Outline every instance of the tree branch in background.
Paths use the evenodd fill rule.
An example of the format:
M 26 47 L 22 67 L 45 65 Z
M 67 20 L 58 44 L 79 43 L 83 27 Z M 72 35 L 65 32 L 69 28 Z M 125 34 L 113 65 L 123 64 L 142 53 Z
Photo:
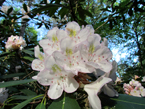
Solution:
M 73 10 L 72 0 L 69 0 L 71 11 L 71 16 L 72 14 L 71 21 L 76 21 L 75 14 Z
M 134 30 L 136 38 L 136 41 L 138 49 L 139 61 L 140 62 L 143 74 L 145 75 L 144 68 L 143 70 L 143 65 L 142 60 L 143 62 L 141 51 L 139 40 L 138 40 L 137 27 L 135 27 L 135 30 Z

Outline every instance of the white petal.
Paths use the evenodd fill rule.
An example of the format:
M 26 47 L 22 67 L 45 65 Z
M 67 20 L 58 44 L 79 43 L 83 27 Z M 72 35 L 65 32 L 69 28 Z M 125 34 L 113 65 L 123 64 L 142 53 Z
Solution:
M 56 34 L 60 42 L 61 40 L 62 39 L 66 37 L 68 37 L 68 36 L 66 32 L 67 31 L 61 30 L 60 29 L 56 31 L 58 32 Z
M 73 53 L 74 51 L 75 44 L 72 40 L 72 39 L 68 37 L 69 38 L 64 38 L 60 43 L 60 45 L 62 52 L 66 54 L 67 56 L 67 50 L 71 50 L 69 51 Z
M 86 28 L 89 29 L 90 35 L 94 34 L 94 29 L 92 25 L 86 25 Z
M 70 31 L 74 31 L 76 33 L 74 34 L 73 35 L 73 36 L 77 34 L 80 30 L 80 26 L 77 24 L 79 23 L 77 23 L 75 21 L 67 23 L 65 30 L 68 34 L 69 35 L 70 35 Z
M 55 61 L 53 56 L 52 55 L 47 57 L 46 57 L 45 61 L 44 64 L 45 62 L 45 67 L 49 70 L 51 70 L 53 65 L 57 64 Z
M 52 46 L 50 46 L 52 43 L 53 42 L 48 39 L 43 39 L 39 41 L 40 46 L 44 49 L 50 48 Z
M 54 74 L 51 74 L 50 71 L 45 69 L 46 70 L 44 70 L 39 73 L 38 72 L 37 79 L 37 80 L 41 85 L 46 86 L 53 84 L 55 80 L 55 78 Z
M 93 93 L 95 92 L 90 89 L 89 89 L 84 90 L 88 93 L 88 99 L 90 104 L 92 108 L 93 109 L 101 109 L 101 102 L 99 98 L 96 93 Z
M 100 43 L 101 38 L 98 34 L 94 34 L 90 36 L 89 36 L 87 40 L 90 46 L 92 43 L 94 46 L 95 47 L 101 44 Z
M 37 80 L 37 75 L 35 76 L 34 76 L 31 78 Z
M 106 38 L 103 38 L 103 43 L 102 41 L 101 45 L 109 47 L 108 46 L 108 42 Z
M 56 84 L 52 85 L 49 87 L 48 93 L 48 96 L 52 99 L 56 99 L 60 97 L 62 95 L 63 89 L 60 85 Z
M 104 94 L 105 94 L 111 97 L 118 96 L 118 92 L 114 89 L 112 89 L 114 88 L 110 86 L 109 88 L 107 84 L 106 84 L 103 86 L 103 90 Z
M 44 66 L 44 62 L 38 59 L 34 59 L 32 62 L 31 66 L 33 70 L 40 71 L 42 71 L 45 67 Z
M 66 87 L 64 87 L 65 92 L 70 93 L 71 93 L 77 90 L 79 86 L 78 82 L 74 79 L 74 78 L 71 77 L 67 78 L 66 85 L 67 83 Z
M 52 39 L 52 37 L 56 36 L 56 32 L 58 29 L 59 28 L 55 27 L 54 28 L 49 31 L 48 31 L 47 36 L 51 41 Z
M 115 83 L 117 76 L 116 77 L 117 66 L 117 62 L 115 61 L 112 62 L 112 67 L 113 67 L 109 75 L 109 79 L 110 77 Z
M 69 64 L 67 57 L 62 54 L 61 52 L 57 51 L 56 50 L 53 54 L 53 56 L 56 62 L 57 63 L 61 66 L 63 67 L 68 64 Z
M 36 58 L 37 56 L 37 59 L 40 53 L 40 50 L 38 44 L 35 48 L 34 46 L 35 56 Z
M 112 68 L 112 66 L 111 62 L 108 62 L 104 60 L 104 62 L 97 62 L 99 63 L 91 62 L 87 62 L 86 64 L 91 66 L 97 69 L 100 69 L 105 72 L 110 72 Z
M 78 44 L 82 42 L 87 40 L 87 39 L 90 34 L 89 29 L 86 28 L 82 29 L 77 35 L 76 37 L 77 41 L 76 39 L 76 44 Z
M 97 94 L 103 86 L 105 84 L 111 81 L 112 81 L 112 79 L 104 77 L 99 77 L 96 81 L 90 84 L 88 84 L 84 86 L 84 90 L 90 89 L 95 91 L 95 94 Z

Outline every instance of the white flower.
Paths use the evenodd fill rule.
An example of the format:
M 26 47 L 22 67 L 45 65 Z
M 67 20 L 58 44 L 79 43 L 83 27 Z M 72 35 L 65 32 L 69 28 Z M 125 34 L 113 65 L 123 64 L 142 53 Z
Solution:
M 46 86 L 50 85 L 50 87 L 48 91 L 48 96 L 52 99 L 56 99 L 60 97 L 62 95 L 63 91 L 63 90 L 68 93 L 72 93 L 72 92 L 76 91 L 79 86 L 79 85 L 75 79 L 72 77 L 76 76 L 70 71 L 66 71 L 61 68 L 55 61 L 52 56 L 51 56 L 46 59 L 47 60 L 45 64 L 46 64 L 46 69 L 45 69 L 38 74 L 36 78 L 35 76 L 33 79 L 37 79 L 38 82 L 43 85 Z
M 79 73 L 77 72 L 87 73 L 91 73 L 94 69 L 94 68 L 87 66 L 85 62 L 81 59 L 80 53 L 79 51 L 75 53 L 71 54 L 73 53 L 68 50 L 68 51 L 69 52 L 65 53 L 69 55 L 67 56 L 60 52 L 56 52 L 58 51 L 54 52 L 54 53 L 53 55 L 57 63 L 61 66 L 66 70 L 70 70 L 71 71 L 76 75 Z
M 99 98 L 98 95 L 97 95 L 100 90 L 103 86 L 104 85 L 112 80 L 110 78 L 102 77 L 101 77 L 99 78 L 94 82 L 90 84 L 88 84 L 84 86 L 84 90 L 88 93 L 88 98 L 89 102 L 91 105 L 93 109 L 101 109 L 101 103 Z
M 136 81 L 133 79 L 128 83 L 133 86 L 138 86 L 138 87 L 142 85 L 137 81 Z
M 141 95 L 141 96 L 145 97 L 145 88 L 143 86 L 139 87 L 139 88 Z
M 31 66 L 33 70 L 41 71 L 45 68 L 44 65 L 44 60 L 46 56 L 44 56 L 46 55 L 41 52 L 40 51 L 38 44 L 34 49 L 35 53 L 35 57 L 39 58 L 38 59 L 34 59 L 32 62 Z
M 47 35 L 48 39 L 44 39 L 39 42 L 40 46 L 44 49 L 44 52 L 49 55 L 50 55 L 55 51 L 60 51 L 61 50 L 60 47 L 60 42 L 63 38 L 67 37 L 67 33 L 63 30 L 60 30 L 56 27 L 55 26 L 52 30 L 48 31 Z
M 111 78 L 112 80 L 112 81 L 108 83 L 103 86 L 102 90 L 104 93 L 105 94 L 111 97 L 118 96 L 118 92 L 114 89 L 112 85 L 113 85 L 116 80 L 116 77 L 117 65 L 116 61 L 113 61 L 112 64 L 113 67 L 111 71 L 109 72 L 111 73 L 104 73 L 106 72 L 102 73 L 102 71 L 97 69 L 95 73 L 96 77 L 98 73 L 100 77 L 101 76 L 103 75 L 104 77 Z M 101 73 L 102 75 L 100 75 Z
M 4 103 L 4 102 L 8 97 L 8 92 L 7 94 L 8 90 L 9 89 L 1 88 L 0 89 L 0 103 Z M 1 82 L 0 84 L 2 84 Z
M 139 90 L 133 89 L 132 91 L 131 89 L 130 95 L 134 96 L 141 97 L 140 92 Z
M 6 48 L 6 49 L 11 50 L 15 49 L 13 50 L 20 49 L 21 46 L 24 47 L 26 46 L 26 43 L 24 39 L 20 36 L 15 36 L 11 35 L 8 39 L 5 46 Z
M 92 32 L 93 34 L 94 32 L 91 26 L 89 25 L 87 25 L 84 29 L 83 27 L 80 31 L 80 26 L 77 24 L 79 23 L 77 23 L 73 21 L 74 22 L 71 22 L 67 23 L 67 25 L 65 29 L 65 30 L 67 33 L 69 37 L 69 39 L 70 37 L 72 41 L 75 42 L 76 45 L 81 43 L 85 41 L 86 41 L 86 40 L 90 34 L 91 36 Z
M 145 82 L 145 75 L 142 79 L 142 82 Z
M 105 72 L 109 73 L 111 71 L 112 67 L 112 63 L 110 61 L 111 57 L 112 59 L 112 54 L 110 50 L 107 47 L 100 44 L 101 37 L 97 34 L 95 34 L 90 36 L 89 35 L 87 42 L 89 43 L 86 43 L 82 44 L 80 48 L 81 56 L 82 56 L 84 61 L 85 61 L 87 65 L 91 66 L 97 69 L 99 69 Z

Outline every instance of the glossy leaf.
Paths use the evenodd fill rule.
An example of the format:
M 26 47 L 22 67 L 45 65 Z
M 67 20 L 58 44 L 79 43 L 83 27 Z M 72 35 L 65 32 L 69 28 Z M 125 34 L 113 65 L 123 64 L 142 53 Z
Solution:
M 31 55 L 35 55 L 33 54 L 35 53 L 29 50 L 21 50 L 27 54 Z
M 132 96 L 124 94 L 120 94 L 118 98 L 110 98 L 115 101 L 116 101 L 115 109 L 145 109 L 145 98 L 137 97 Z
M 68 97 L 69 96 L 64 96 L 62 99 L 62 97 L 52 102 L 52 104 L 47 108 L 50 109 L 80 109 L 80 108 L 77 101 L 76 100 L 76 99 Z
M 20 91 L 23 93 L 24 93 L 24 94 L 29 96 L 34 95 L 36 96 L 37 94 L 34 92 L 28 89 L 24 89 Z
M 46 109 L 45 105 L 42 103 L 40 103 L 40 105 L 39 103 L 35 109 Z
M 4 79 L 11 78 L 19 76 L 25 75 L 25 73 L 16 73 L 14 74 L 9 74 L 1 76 L 0 79 Z
M 0 88 L 12 86 L 23 84 L 25 84 L 30 82 L 37 81 L 33 79 L 28 79 L 26 80 L 22 80 L 16 81 L 12 81 L 1 83 L 0 84 Z
M 20 109 L 27 105 L 29 103 L 34 99 L 38 98 L 39 97 L 44 95 L 39 95 L 35 97 L 34 97 L 23 102 L 19 104 L 13 108 L 11 109 Z
M 22 57 L 27 60 L 32 61 L 35 59 L 27 56 Z
M 28 12 L 27 7 L 27 6 L 24 2 L 23 7 L 26 12 Z

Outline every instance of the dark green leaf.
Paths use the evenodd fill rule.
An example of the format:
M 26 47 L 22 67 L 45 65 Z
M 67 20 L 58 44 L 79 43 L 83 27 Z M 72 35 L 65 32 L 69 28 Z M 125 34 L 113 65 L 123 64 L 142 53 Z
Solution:
M 1 83 L 0 84 L 0 88 L 12 86 L 23 84 L 25 84 L 30 82 L 37 81 L 33 79 L 28 79 L 26 80 L 22 80 L 16 81 L 12 81 Z
M 10 74 L 1 76 L 0 78 L 3 79 L 15 77 L 24 75 L 26 73 L 17 73 L 13 74 Z
M 13 10 L 13 8 L 12 7 L 8 9 L 7 14 L 9 15 Z
M 24 2 L 23 7 L 23 9 L 27 12 L 28 12 L 27 7 L 27 6 Z
M 63 9 L 62 7 L 58 13 L 58 15 L 62 16 L 60 17 L 63 18 L 65 14 L 66 15 L 69 11 L 69 9 L 63 7 Z
M 30 61 L 33 61 L 35 59 L 27 56 L 25 56 L 22 58 Z
M 76 100 L 76 99 L 71 98 L 67 96 L 65 96 L 62 100 L 62 97 L 52 102 L 52 104 L 47 108 L 50 109 L 61 109 L 63 106 L 64 108 L 63 109 L 80 109 L 80 108 Z
M 33 97 L 19 104 L 13 108 L 11 109 L 21 109 L 33 100 L 43 96 L 44 95 L 39 95 L 34 97 Z
M 34 92 L 28 89 L 24 89 L 22 90 L 21 91 L 21 92 L 28 96 L 35 95 L 35 96 L 38 95 Z
M 25 53 L 30 55 L 34 55 L 34 52 L 33 52 L 29 50 L 22 50 L 22 52 L 26 52 Z
M 119 97 L 117 98 L 111 98 L 111 99 L 116 101 L 115 109 L 145 109 L 145 98 L 131 96 L 124 94 L 119 94 Z
M 42 103 L 40 103 L 40 105 L 39 103 L 35 109 L 46 109 L 45 105 Z

